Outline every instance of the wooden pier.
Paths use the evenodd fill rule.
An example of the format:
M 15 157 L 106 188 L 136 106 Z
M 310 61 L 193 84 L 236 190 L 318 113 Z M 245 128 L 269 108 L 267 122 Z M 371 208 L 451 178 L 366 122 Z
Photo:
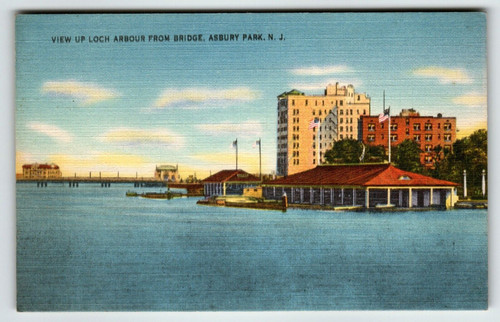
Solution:
M 200 183 L 180 183 L 163 181 L 153 177 L 79 177 L 75 176 L 73 177 L 69 177 L 37 179 L 28 179 L 18 178 L 17 183 L 36 183 L 38 188 L 46 187 L 50 184 L 55 184 L 64 185 L 73 188 L 77 188 L 81 184 L 98 184 L 104 188 L 111 187 L 112 184 L 133 184 L 134 187 L 162 187 L 180 189 L 186 189 L 188 194 L 195 195 L 203 195 L 203 185 Z

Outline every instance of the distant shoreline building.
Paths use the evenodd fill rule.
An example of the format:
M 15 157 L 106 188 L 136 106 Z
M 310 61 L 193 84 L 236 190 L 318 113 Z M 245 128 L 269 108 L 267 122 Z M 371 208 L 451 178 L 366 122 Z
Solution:
M 427 167 L 432 167 L 442 154 L 452 150 L 453 144 L 456 140 L 456 117 L 443 117 L 442 114 L 437 114 L 437 117 L 429 116 L 421 116 L 415 109 L 403 109 L 398 116 L 391 116 L 391 146 L 396 146 L 408 138 L 418 143 L 422 152 L 420 156 L 420 163 Z M 377 116 L 363 116 L 361 118 L 361 130 L 359 140 L 368 145 L 381 145 L 388 149 L 388 121 L 380 123 Z
M 154 177 L 162 181 L 179 182 L 181 178 L 178 172 L 178 166 L 166 165 L 161 165 L 155 167 Z
M 326 88 L 323 95 L 307 95 L 297 90 L 282 93 L 278 96 L 277 111 L 277 175 L 289 175 L 307 170 L 317 166 L 319 153 L 320 162 L 324 161 L 324 153 L 333 147 L 334 141 L 349 138 L 357 139 L 359 119 L 363 115 L 370 115 L 370 98 L 366 94 L 356 93 L 353 85 L 341 86 L 337 82 L 335 85 L 329 84 Z M 316 119 L 320 124 L 320 130 L 316 127 L 310 129 L 309 124 Z
M 26 164 L 21 167 L 23 171 L 22 176 L 25 179 L 48 179 L 61 178 L 62 174 L 58 165 L 54 164 L 41 164 L 36 163 L 32 164 Z

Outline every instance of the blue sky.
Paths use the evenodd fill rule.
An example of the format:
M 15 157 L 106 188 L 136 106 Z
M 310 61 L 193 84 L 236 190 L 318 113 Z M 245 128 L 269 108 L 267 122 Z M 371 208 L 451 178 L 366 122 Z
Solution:
M 107 175 L 152 175 L 155 164 L 179 164 L 182 176 L 196 172 L 199 177 L 221 169 L 234 167 L 234 151 L 229 145 L 238 137 L 241 167 L 252 172 L 258 171 L 258 150 L 251 145 L 262 137 L 263 172 L 275 171 L 276 137 L 276 96 L 293 88 L 312 94 L 321 94 L 328 83 L 353 84 L 358 92 L 367 93 L 372 99 L 372 115 L 382 111 L 382 91 L 386 90 L 386 103 L 394 114 L 405 108 L 414 108 L 424 115 L 456 116 L 460 135 L 465 135 L 477 128 L 486 128 L 487 113 L 486 18 L 483 13 L 313 13 L 261 14 L 93 15 L 19 15 L 16 24 L 16 172 L 24 162 L 54 162 L 60 165 L 65 176 L 100 171 Z M 243 34 L 284 34 L 284 41 L 242 41 Z M 147 41 L 136 43 L 114 43 L 114 35 L 145 35 Z M 173 42 L 175 34 L 203 34 L 204 42 Z M 213 42 L 208 40 L 209 34 L 239 34 L 239 41 Z M 88 37 L 110 35 L 110 43 L 88 43 Z M 148 42 L 148 35 L 167 35 L 171 37 L 169 42 Z M 71 43 L 53 43 L 52 36 L 71 36 Z M 75 36 L 86 36 L 84 43 L 75 43 Z

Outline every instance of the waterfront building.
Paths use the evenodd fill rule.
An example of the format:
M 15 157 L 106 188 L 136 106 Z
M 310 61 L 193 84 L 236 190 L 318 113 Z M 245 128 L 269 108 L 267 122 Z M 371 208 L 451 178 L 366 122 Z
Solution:
M 323 95 L 308 95 L 295 89 L 278 95 L 277 112 L 277 175 L 289 175 L 310 169 L 315 167 L 324 160 L 324 153 L 333 147 L 333 142 L 346 138 L 358 139 L 358 124 L 361 115 L 370 115 L 370 99 L 366 94 L 356 93 L 353 85 L 341 86 L 337 82 L 335 85 L 329 84 L 326 88 Z M 309 127 L 314 120 L 318 121 L 319 126 Z
M 275 180 L 262 183 L 264 199 L 280 200 L 285 193 L 289 204 L 321 205 L 348 209 L 353 208 L 375 208 L 382 207 L 415 208 L 438 207 L 447 209 L 453 207 L 457 200 L 456 188 L 458 184 L 451 182 L 437 179 L 399 169 L 390 164 L 386 164 L 327 165 L 321 165 L 309 170 Z
M 178 182 L 180 181 L 180 176 L 178 172 L 178 166 L 166 165 L 155 166 L 155 171 L 154 176 L 155 178 L 163 181 Z
M 418 143 L 422 152 L 420 156 L 421 163 L 427 167 L 432 167 L 436 161 L 446 153 L 452 150 L 453 143 L 456 141 L 456 117 L 443 117 L 442 114 L 437 114 L 437 117 L 429 116 L 421 116 L 418 112 L 413 109 L 403 109 L 399 115 L 390 117 L 391 125 L 391 146 L 395 146 L 407 139 L 413 140 Z M 363 143 L 371 145 L 381 145 L 388 149 L 388 121 L 379 123 L 379 116 L 361 116 L 361 129 L 359 138 Z
M 26 164 L 22 166 L 23 172 L 22 177 L 25 179 L 48 179 L 61 178 L 62 174 L 58 165 L 52 163 L 50 164 L 41 164 L 35 163 L 33 164 Z
M 243 196 L 257 198 L 262 198 L 262 187 L 260 186 L 256 186 L 252 187 L 244 188 L 243 192 Z
M 244 188 L 255 188 L 262 182 L 259 178 L 244 171 L 244 170 L 239 169 L 237 170 L 222 170 L 202 180 L 204 187 L 204 195 L 207 197 L 212 196 L 243 195 Z

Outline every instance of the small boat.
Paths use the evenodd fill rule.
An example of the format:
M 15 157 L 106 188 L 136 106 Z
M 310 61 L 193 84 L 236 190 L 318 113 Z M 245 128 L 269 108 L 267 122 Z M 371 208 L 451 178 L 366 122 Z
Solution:
M 169 199 L 167 200 L 174 198 L 181 197 L 181 194 L 178 194 L 168 191 L 166 192 L 147 192 L 140 195 L 140 196 L 144 198 L 155 199 Z
M 127 191 L 126 194 L 127 197 L 137 197 L 140 195 L 136 192 L 132 191 Z
M 377 204 L 375 207 L 375 208 L 380 209 L 396 208 L 395 207 L 395 205 L 393 204 Z
M 334 209 L 335 210 L 349 211 L 360 210 L 364 208 L 363 206 L 359 205 L 355 205 L 353 206 L 335 206 Z

